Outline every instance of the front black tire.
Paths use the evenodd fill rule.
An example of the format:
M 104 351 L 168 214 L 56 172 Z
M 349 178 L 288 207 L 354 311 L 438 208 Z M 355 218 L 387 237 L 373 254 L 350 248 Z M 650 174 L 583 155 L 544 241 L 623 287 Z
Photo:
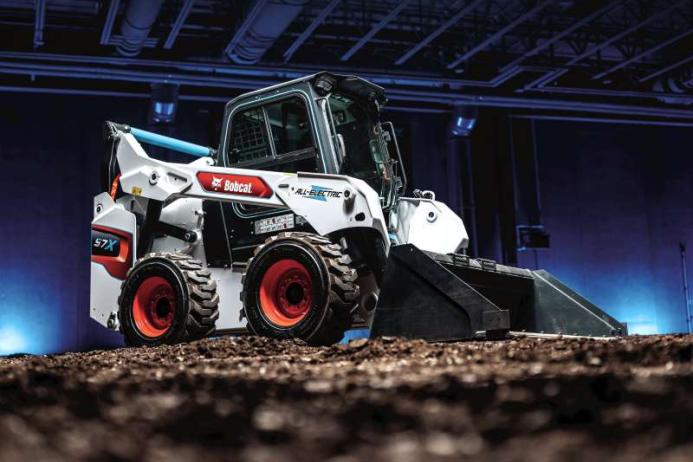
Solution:
M 188 255 L 175 253 L 150 253 L 138 261 L 129 271 L 121 287 L 121 293 L 118 300 L 120 328 L 127 346 L 174 344 L 203 338 L 214 332 L 219 313 L 218 309 L 219 297 L 216 291 L 216 282 L 212 280 L 210 272 L 203 268 L 203 264 Z
M 242 280 L 243 288 L 241 295 L 249 328 L 254 334 L 276 338 L 299 338 L 312 345 L 328 345 L 338 342 L 351 325 L 351 309 L 357 301 L 359 289 L 355 281 L 357 276 L 350 259 L 340 244 L 332 243 L 328 238 L 309 233 L 289 232 L 272 236 L 255 250 L 254 256 L 250 259 Z

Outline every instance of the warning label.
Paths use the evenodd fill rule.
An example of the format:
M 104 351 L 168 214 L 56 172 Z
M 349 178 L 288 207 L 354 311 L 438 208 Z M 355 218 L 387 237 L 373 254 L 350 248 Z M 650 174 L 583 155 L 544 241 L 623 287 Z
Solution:
M 254 222 L 255 234 L 264 234 L 293 228 L 295 227 L 294 216 L 293 214 L 284 214 L 286 215 L 281 215 L 258 220 Z

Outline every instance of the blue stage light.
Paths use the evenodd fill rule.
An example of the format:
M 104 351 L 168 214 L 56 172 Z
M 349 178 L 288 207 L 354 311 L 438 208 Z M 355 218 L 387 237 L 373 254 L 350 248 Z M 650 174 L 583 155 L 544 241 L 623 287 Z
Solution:
M 51 283 L 37 284 L 36 280 L 29 271 L 19 271 L 3 279 L 0 291 L 0 355 L 6 355 L 20 353 L 43 354 L 66 351 L 74 347 L 74 330 L 71 319 L 67 319 L 62 311 L 60 291 L 54 291 Z
M 458 136 L 467 136 L 473 129 L 476 123 L 476 119 L 469 119 L 459 116 L 461 117 L 456 117 L 454 125 L 452 129 L 453 135 Z
M 9 325 L 0 327 L 0 356 L 24 352 L 28 352 L 28 343 L 24 333 L 13 325 Z
M 659 334 L 658 329 L 655 323 L 646 322 L 642 322 L 626 321 L 627 326 L 629 334 L 631 335 L 635 334 L 642 335 Z
M 175 84 L 160 83 L 156 83 L 151 85 L 152 91 L 149 119 L 151 124 L 174 124 L 177 108 L 179 86 Z
M 471 134 L 476 124 L 478 112 L 477 108 L 472 106 L 456 106 L 452 119 L 449 126 L 449 132 L 452 137 L 465 137 Z
M 156 115 L 163 119 L 171 119 L 175 111 L 175 103 L 167 102 L 160 102 L 156 101 L 158 102 L 154 102 L 154 111 Z

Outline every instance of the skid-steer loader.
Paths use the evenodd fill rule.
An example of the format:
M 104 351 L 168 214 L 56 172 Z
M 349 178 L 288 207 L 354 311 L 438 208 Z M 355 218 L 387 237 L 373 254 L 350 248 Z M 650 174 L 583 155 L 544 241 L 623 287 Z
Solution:
M 94 198 L 91 247 L 91 316 L 104 326 L 122 332 L 128 345 L 152 345 L 193 340 L 216 333 L 247 332 L 278 338 L 300 338 L 311 344 L 329 344 L 339 341 L 349 328 L 368 325 L 372 336 L 393 335 L 437 341 L 502 337 L 510 330 L 601 336 L 625 334 L 625 327 L 545 272 L 514 268 L 466 256 L 468 237 L 461 219 L 432 193 L 415 191 L 414 197 L 402 197 L 407 182 L 392 124 L 378 120 L 386 99 L 382 88 L 357 77 L 320 73 L 239 96 L 226 105 L 218 151 L 109 121 L 105 125 L 107 148 L 102 175 L 103 192 Z M 189 163 L 166 162 L 148 157 L 140 142 L 200 157 Z

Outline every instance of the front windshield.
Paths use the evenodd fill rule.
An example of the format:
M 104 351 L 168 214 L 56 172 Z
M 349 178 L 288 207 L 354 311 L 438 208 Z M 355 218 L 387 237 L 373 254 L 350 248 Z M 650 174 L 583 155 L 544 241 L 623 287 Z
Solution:
M 340 173 L 364 180 L 376 191 L 379 192 L 385 207 L 390 205 L 392 190 L 392 174 L 386 147 L 377 118 L 375 107 L 371 108 L 364 103 L 341 93 L 332 93 L 329 98 L 329 106 L 336 133 L 342 136 L 345 150 Z

